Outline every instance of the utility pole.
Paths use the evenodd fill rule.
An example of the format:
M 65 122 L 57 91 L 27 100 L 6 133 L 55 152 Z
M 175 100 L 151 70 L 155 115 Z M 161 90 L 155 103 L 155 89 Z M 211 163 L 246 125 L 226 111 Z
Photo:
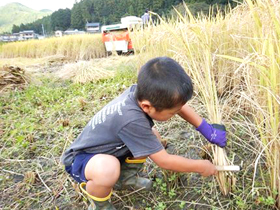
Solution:
M 43 23 L 42 26 L 43 35 L 45 38 L 45 33 Z

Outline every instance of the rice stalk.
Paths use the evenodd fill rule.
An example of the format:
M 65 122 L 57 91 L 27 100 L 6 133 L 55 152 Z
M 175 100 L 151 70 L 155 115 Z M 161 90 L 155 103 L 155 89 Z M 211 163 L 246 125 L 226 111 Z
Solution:
M 182 33 L 180 37 L 184 39 L 185 53 L 180 55 L 183 59 L 182 62 L 186 65 L 188 70 L 191 75 L 196 86 L 202 102 L 205 106 L 207 110 L 207 113 L 211 122 L 218 123 L 222 122 L 222 114 L 220 107 L 220 102 L 218 98 L 214 72 L 213 69 L 215 60 L 212 56 L 211 50 L 212 44 L 212 37 L 205 33 L 203 29 L 196 27 L 193 31 L 195 35 L 199 38 L 199 43 L 197 44 L 204 45 L 200 48 L 205 50 L 197 54 L 198 53 L 195 48 L 193 48 L 188 40 L 184 36 Z M 224 172 L 219 172 L 216 177 L 219 184 L 221 190 L 224 195 L 227 195 L 231 190 L 233 184 L 234 186 L 235 180 L 232 174 L 227 174 Z M 212 146 L 213 160 L 214 165 L 230 165 L 230 162 L 227 157 L 225 150 L 216 146 Z M 195 20 L 192 16 L 191 20 Z M 188 15 L 192 15 L 189 12 Z
M 254 3 L 249 0 L 247 0 L 250 10 L 255 21 L 255 25 L 254 36 L 258 37 L 257 41 L 253 41 L 251 46 L 258 58 L 254 61 L 251 60 L 247 61 L 245 59 L 228 56 L 220 56 L 250 66 L 250 75 L 252 81 L 250 83 L 246 83 L 248 88 L 247 91 L 247 100 L 249 100 L 253 111 L 254 122 L 259 134 L 259 138 L 257 140 L 262 147 L 265 155 L 267 167 L 269 171 L 270 178 L 269 183 L 264 182 L 270 187 L 270 196 L 274 198 L 276 201 L 278 208 L 280 207 L 280 198 L 279 194 L 280 190 L 280 113 L 280 68 L 279 64 L 280 60 L 279 56 L 280 50 L 279 39 L 280 35 L 279 18 L 275 18 L 279 13 L 279 3 L 264 0 L 264 1 L 259 0 Z M 260 23 L 264 22 L 263 19 L 265 19 L 265 27 Z M 252 187 L 254 191 L 254 183 Z
M 256 50 L 266 58 L 266 71 L 260 70 L 259 79 L 259 93 L 258 98 L 263 102 L 262 107 L 267 115 L 263 115 L 263 111 L 258 111 L 255 120 L 259 129 L 261 140 L 265 147 L 267 144 L 267 149 L 265 150 L 267 161 L 270 171 L 270 180 L 271 196 L 277 199 L 278 206 L 280 209 L 280 195 L 279 197 L 280 189 L 280 99 L 280 65 L 279 67 L 280 60 L 279 56 L 280 50 L 279 40 L 280 36 L 279 18 L 275 18 L 279 11 L 275 10 L 277 6 L 276 2 L 264 0 L 266 1 L 256 1 L 256 7 L 262 8 L 261 12 L 268 11 L 271 20 L 270 31 L 262 31 L 260 36 L 264 38 L 261 46 L 258 45 L 254 46 Z M 262 3 L 266 7 L 259 7 Z
M 196 88 L 197 93 L 205 107 L 207 111 L 207 115 L 210 121 L 214 123 L 222 123 L 222 117 L 229 117 L 227 116 L 223 116 L 222 108 L 218 93 L 224 94 L 226 89 L 230 89 L 224 83 L 218 92 L 217 81 L 219 81 L 219 75 L 225 75 L 229 73 L 223 71 L 226 64 L 222 61 L 218 62 L 215 55 L 213 52 L 217 51 L 216 46 L 220 47 L 221 43 L 216 44 L 215 41 L 222 42 L 223 40 L 215 40 L 215 33 L 218 33 L 213 29 L 213 25 L 226 25 L 222 16 L 218 14 L 215 20 L 214 19 L 201 16 L 199 19 L 193 17 L 186 6 L 187 15 L 189 16 L 185 17 L 178 13 L 178 17 L 179 18 L 167 21 L 159 17 L 157 17 L 161 20 L 160 24 L 155 27 L 152 26 L 144 31 L 134 35 L 133 40 L 138 40 L 137 44 L 135 48 L 140 50 L 141 57 L 145 55 L 144 61 L 147 57 L 162 56 L 160 55 L 170 56 L 174 58 L 182 64 L 187 72 L 192 78 Z M 224 195 L 228 194 L 234 186 L 235 179 L 231 173 L 219 172 L 217 179 L 221 190 Z M 231 164 L 227 157 L 226 152 L 222 149 L 213 145 L 212 150 L 214 158 L 212 162 L 216 165 L 229 165 Z M 223 44 L 221 50 L 227 49 L 227 45 Z M 145 51 L 140 47 L 145 45 Z M 139 36 L 145 37 L 139 40 Z M 226 80 L 231 77 L 225 76 Z

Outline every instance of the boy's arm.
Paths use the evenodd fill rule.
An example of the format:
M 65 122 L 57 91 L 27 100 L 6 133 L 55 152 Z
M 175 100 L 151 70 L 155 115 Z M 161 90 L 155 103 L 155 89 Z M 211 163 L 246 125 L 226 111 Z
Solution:
M 199 173 L 203 176 L 208 176 L 213 175 L 217 173 L 217 171 L 215 167 L 210 161 L 206 160 L 198 160 L 188 159 L 177 155 L 173 155 L 169 154 L 164 149 L 160 151 L 149 156 L 159 167 L 167 170 L 171 170 L 177 172 L 192 172 Z
M 226 130 L 224 125 L 216 124 L 208 124 L 206 120 L 202 118 L 190 107 L 186 104 L 181 108 L 181 109 L 178 114 L 184 119 L 196 127 L 196 130 L 200 132 L 208 141 L 221 147 L 225 147 L 227 142 L 226 134 Z
M 197 128 L 202 122 L 202 118 L 195 112 L 193 108 L 192 108 L 186 104 L 181 108 L 181 109 L 179 113 L 178 112 L 179 116 L 180 116 L 187 121 Z

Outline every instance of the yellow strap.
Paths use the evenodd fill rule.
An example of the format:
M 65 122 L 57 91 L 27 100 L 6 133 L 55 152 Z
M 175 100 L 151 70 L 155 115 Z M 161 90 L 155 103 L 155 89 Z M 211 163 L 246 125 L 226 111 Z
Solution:
M 142 163 L 146 162 L 146 158 L 142 159 L 132 159 L 129 157 L 128 156 L 125 160 L 126 163 Z
M 109 199 L 110 199 L 110 198 L 112 194 L 112 190 L 109 195 L 103 198 L 100 198 L 90 195 L 85 189 L 86 184 L 87 183 L 83 182 L 79 185 L 82 192 L 87 195 L 87 196 L 95 201 L 102 201 L 100 202 L 105 201 Z

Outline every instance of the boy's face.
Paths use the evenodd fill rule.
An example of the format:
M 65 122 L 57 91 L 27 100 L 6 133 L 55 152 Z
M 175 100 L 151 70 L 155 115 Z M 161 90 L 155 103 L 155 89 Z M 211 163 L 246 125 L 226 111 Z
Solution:
M 149 102 L 147 103 L 145 103 L 145 101 L 139 103 L 144 112 L 149 115 L 152 119 L 159 121 L 166 121 L 168 120 L 176 114 L 178 114 L 183 106 L 184 105 L 179 105 L 173 108 L 167 109 L 165 109 L 161 111 L 156 111 L 156 109 L 152 106 L 151 106 Z
M 154 119 L 158 121 L 166 121 L 173 117 L 174 115 L 179 113 L 182 107 L 181 105 L 179 106 L 178 106 L 174 108 L 169 109 L 165 109 L 161 111 L 156 111 L 154 107 L 154 111 L 148 115 L 153 119 Z

